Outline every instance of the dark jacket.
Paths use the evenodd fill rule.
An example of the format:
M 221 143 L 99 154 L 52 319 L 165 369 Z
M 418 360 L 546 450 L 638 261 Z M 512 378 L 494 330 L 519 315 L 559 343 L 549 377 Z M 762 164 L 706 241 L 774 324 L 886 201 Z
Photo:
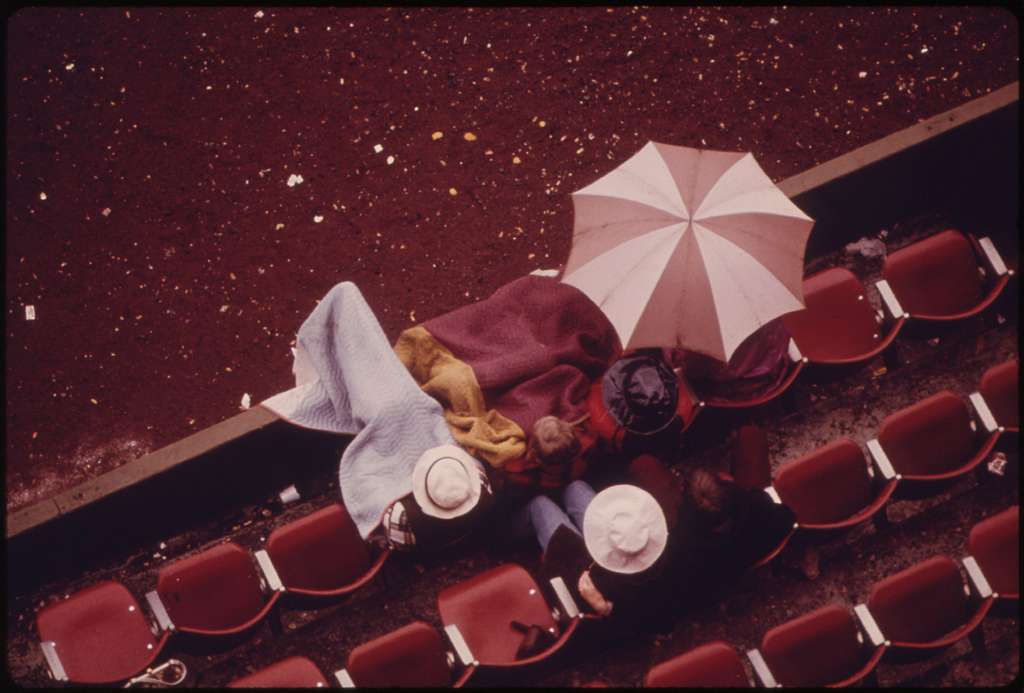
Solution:
M 581 536 L 564 525 L 557 528 L 550 541 L 542 561 L 541 574 L 545 582 L 556 576 L 562 578 L 581 611 L 593 612 L 589 605 L 578 591 L 578 580 L 584 571 L 589 570 L 594 586 L 614 606 L 608 620 L 623 627 L 643 631 L 661 631 L 671 627 L 671 572 L 669 568 L 674 551 L 671 534 L 663 553 L 651 568 L 640 573 L 624 574 L 607 570 L 594 563 Z

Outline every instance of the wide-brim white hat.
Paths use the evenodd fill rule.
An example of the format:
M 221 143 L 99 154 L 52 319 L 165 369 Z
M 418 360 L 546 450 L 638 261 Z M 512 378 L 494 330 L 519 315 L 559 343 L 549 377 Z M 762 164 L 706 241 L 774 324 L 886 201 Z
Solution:
M 641 572 L 652 566 L 662 554 L 667 543 L 668 531 L 667 523 L 661 507 L 650 493 L 634 485 L 622 484 L 606 488 L 595 496 L 586 509 L 583 522 L 583 535 L 588 552 L 597 564 L 610 571 L 629 574 Z
M 412 475 L 413 497 L 425 514 L 442 519 L 451 519 L 465 514 L 475 507 L 480 498 L 484 472 L 479 462 L 461 447 L 449 444 L 432 448 L 423 453 L 415 465 Z

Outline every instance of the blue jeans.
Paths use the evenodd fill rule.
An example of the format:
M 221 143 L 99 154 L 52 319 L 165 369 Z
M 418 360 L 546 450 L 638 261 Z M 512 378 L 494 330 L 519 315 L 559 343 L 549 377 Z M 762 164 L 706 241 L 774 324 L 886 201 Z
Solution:
M 586 481 L 576 480 L 566 486 L 563 492 L 564 510 L 547 496 L 539 495 L 532 499 L 516 513 L 511 522 L 513 534 L 521 538 L 529 535 L 532 529 L 542 550 L 546 551 L 550 539 L 560 525 L 564 525 L 577 534 L 581 534 L 583 519 L 587 506 L 596 494 L 593 488 Z

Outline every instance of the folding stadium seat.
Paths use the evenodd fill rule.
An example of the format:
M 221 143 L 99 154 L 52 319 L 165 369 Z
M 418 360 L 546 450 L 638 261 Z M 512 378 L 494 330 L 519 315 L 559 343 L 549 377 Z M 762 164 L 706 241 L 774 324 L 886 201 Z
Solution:
M 983 374 L 980 384 L 979 390 L 996 423 L 1009 431 L 1019 431 L 1019 360 L 1013 360 L 991 367 Z
M 643 687 L 674 688 L 696 687 L 723 688 L 751 687 L 751 683 L 744 667 L 741 654 L 731 645 L 722 641 L 715 641 L 700 646 L 654 666 L 649 670 L 644 679 Z
M 557 612 L 547 603 L 538 584 L 524 568 L 516 564 L 503 564 L 443 590 L 438 596 L 438 608 L 444 626 L 455 625 L 461 634 L 475 664 L 498 667 L 524 666 L 550 657 L 563 647 L 575 631 L 582 616 L 561 578 L 552 578 L 552 586 L 561 606 Z M 522 659 L 515 658 L 524 636 L 510 624 L 515 620 L 527 625 L 537 625 L 556 635 L 555 641 L 544 651 Z
M 57 680 L 85 684 L 110 684 L 127 679 L 149 667 L 160 653 L 170 634 L 166 632 L 157 638 L 134 596 L 118 581 L 105 581 L 77 592 L 65 600 L 47 606 L 38 612 L 36 622 L 43 652 L 51 674 Z
M 158 572 L 157 589 L 147 594 L 147 598 L 162 628 L 200 635 L 231 635 L 243 632 L 253 626 L 266 616 L 282 594 L 282 588 L 271 586 L 272 593 L 268 599 L 264 595 L 263 582 L 270 582 L 265 575 L 261 578 L 251 554 L 234 542 L 228 542 L 164 567 Z
M 237 679 L 228 684 L 227 688 L 290 688 L 327 687 L 329 683 L 315 663 L 305 657 L 299 656 L 293 656 L 275 663 L 249 675 Z
M 909 245 L 888 255 L 883 266 L 883 280 L 877 288 L 885 301 L 899 303 L 890 309 L 894 314 L 906 313 L 912 321 L 943 322 L 967 318 L 976 315 L 993 303 L 1007 284 L 1012 271 L 1007 269 L 990 239 L 986 237 L 976 241 L 959 231 L 950 229 Z M 987 267 L 983 269 L 979 264 L 979 257 Z
M 783 502 L 792 509 L 800 526 L 805 529 L 828 530 L 850 527 L 869 518 L 881 509 L 892 495 L 897 483 L 896 473 L 884 462 L 873 471 L 868 465 L 861 448 L 849 438 L 841 438 L 781 466 L 772 485 Z
M 989 456 L 999 436 L 998 432 L 975 433 L 969 409 L 961 398 L 949 390 L 944 390 L 892 414 L 882 421 L 877 440 L 868 441 L 867 446 L 875 460 L 884 466 L 887 461 L 901 480 L 916 482 L 951 479 L 969 472 Z
M 791 339 L 789 343 L 788 356 L 790 360 L 789 369 L 784 379 L 777 385 L 769 391 L 744 399 L 731 399 L 712 396 L 702 397 L 700 404 L 709 408 L 726 409 L 740 409 L 753 407 L 765 404 L 779 397 L 787 391 L 793 383 L 808 361 L 807 357 L 802 354 L 795 341 Z
M 475 670 L 471 661 L 461 660 L 463 667 L 457 678 L 454 674 L 456 652 L 460 650 L 465 654 L 465 647 L 458 634 L 453 637 L 458 644 L 453 652 L 449 652 L 448 645 L 440 631 L 425 622 L 416 621 L 354 648 L 347 659 L 346 668 L 336 673 L 339 682 L 346 687 L 352 686 L 377 688 L 412 687 L 461 687 Z
M 843 268 L 831 268 L 804 278 L 803 291 L 806 309 L 783 315 L 783 321 L 798 347 L 811 364 L 838 365 L 861 363 L 878 356 L 891 344 L 906 321 L 902 314 L 895 316 L 884 336 L 880 318 L 866 297 L 865 288 L 853 273 Z
M 792 687 L 837 687 L 851 685 L 861 680 L 874 670 L 886 649 L 881 635 L 866 609 L 860 608 L 856 613 L 859 618 L 869 620 L 862 626 L 869 638 L 866 642 L 855 618 L 845 605 L 830 604 L 771 629 L 763 637 L 760 650 L 764 667 L 754 667 L 760 677 L 766 668 L 777 685 Z
M 255 554 L 265 572 L 275 574 L 287 593 L 315 597 L 333 597 L 350 593 L 369 582 L 380 570 L 390 552 L 382 551 L 374 559 L 371 555 L 369 544 L 363 540 L 345 508 L 336 503 L 276 529 L 269 535 L 266 549 Z
M 1019 584 L 1020 580 L 1019 567 L 1020 544 L 1019 529 L 1019 506 L 1015 505 L 976 524 L 971 530 L 968 540 L 968 552 L 975 559 L 986 579 L 999 599 L 1019 600 Z
M 956 562 L 946 556 L 936 556 L 877 582 L 871 589 L 867 602 L 867 606 L 891 648 L 907 650 L 927 650 L 946 647 L 971 634 L 980 624 L 992 606 L 993 600 L 991 589 L 971 558 L 965 560 L 970 589 L 965 585 Z

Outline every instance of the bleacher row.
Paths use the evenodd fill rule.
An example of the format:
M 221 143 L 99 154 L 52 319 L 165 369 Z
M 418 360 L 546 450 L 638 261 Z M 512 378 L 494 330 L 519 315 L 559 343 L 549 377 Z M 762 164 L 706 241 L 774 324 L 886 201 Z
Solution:
M 745 659 L 762 687 L 849 686 L 870 676 L 886 653 L 931 651 L 951 646 L 962 638 L 972 636 L 997 599 L 1016 603 L 1019 599 L 1019 506 L 1015 505 L 974 525 L 968 537 L 968 554 L 958 562 L 945 555 L 934 556 L 872 584 L 866 601 L 851 607 L 837 601 L 769 629 L 761 639 L 760 648 L 748 649 Z M 743 655 L 732 645 L 721 640 L 707 643 L 652 667 L 644 678 L 644 687 L 750 687 L 754 683 L 746 668 Z
M 796 531 L 833 531 L 852 527 L 879 514 L 891 498 L 908 497 L 929 493 L 929 485 L 952 481 L 977 469 L 992 453 L 1003 436 L 1019 436 L 1018 390 L 1019 361 L 1013 360 L 989 368 L 982 376 L 979 390 L 969 396 L 975 417 L 961 397 L 949 390 L 943 390 L 889 415 L 882 421 L 877 437 L 866 442 L 871 464 L 866 464 L 861 446 L 848 437 L 838 438 L 796 459 L 780 465 L 769 483 L 760 483 L 775 502 L 784 504 L 794 512 L 796 521 L 792 530 L 768 556 L 777 555 Z M 738 445 L 749 455 L 767 455 L 766 444 Z M 750 466 L 769 469 L 767 461 Z
M 280 527 L 269 535 L 264 549 L 252 552 L 231 541 L 165 566 L 158 572 L 156 588 L 145 595 L 153 619 L 148 618 L 131 592 L 120 582 L 109 580 L 87 588 L 39 611 L 36 620 L 45 660 L 54 679 L 82 683 L 113 683 L 128 679 L 151 667 L 174 633 L 211 638 L 244 634 L 272 613 L 280 600 L 299 603 L 341 597 L 366 584 L 380 571 L 389 554 L 364 543 L 343 506 L 336 503 Z M 866 443 L 877 474 L 867 464 L 857 443 L 842 438 L 785 465 L 764 486 L 775 501 L 789 505 L 797 518 L 793 529 L 830 530 L 850 527 L 873 516 L 901 486 L 950 479 L 969 472 L 985 459 L 1002 436 L 1017 430 L 1017 361 L 989 368 L 971 399 L 979 423 L 974 422 L 963 399 L 946 390 L 886 417 L 876 439 Z M 361 686 L 396 685 L 462 685 L 479 666 L 524 666 L 555 654 L 570 638 L 583 616 L 559 580 L 542 588 L 523 567 L 508 563 L 443 591 L 437 599 L 444 632 L 419 621 L 354 649 L 336 679 Z M 926 258 L 933 278 L 935 262 L 963 255 L 963 248 L 987 258 L 998 281 L 981 302 L 952 316 L 957 319 L 975 314 L 992 302 L 1010 274 L 985 238 L 979 244 L 957 231 L 946 231 L 889 255 L 885 284 L 878 288 L 894 316 L 934 318 L 936 313 L 904 313 L 886 294 L 910 298 L 899 272 L 887 270 L 902 252 Z M 236 685 L 257 685 L 263 679 L 273 685 L 327 685 L 311 661 L 292 657 L 238 681 Z M 515 657 L 523 635 L 507 625 L 513 620 L 542 626 L 557 635 L 551 647 L 524 660 Z M 864 299 L 863 288 L 847 270 L 830 269 L 807 278 L 805 290 L 817 284 L 848 287 L 851 276 L 861 291 L 849 303 L 877 326 L 877 316 Z M 846 314 L 816 300 L 813 289 L 807 296 L 807 314 L 817 313 L 833 321 Z M 790 328 L 801 349 L 827 363 L 808 338 Z M 980 580 L 1002 584 L 982 557 L 977 557 Z M 780 552 L 792 533 L 760 562 L 765 563 Z M 401 653 L 403 666 L 388 664 L 395 652 Z M 767 661 L 773 661 L 775 649 L 762 645 Z M 980 282 L 983 274 L 975 263 L 970 274 Z M 845 272 L 843 282 L 821 280 Z M 875 353 L 884 348 L 873 333 Z M 883 616 L 877 622 L 888 637 Z M 774 671 L 776 681 L 789 677 Z
M 978 238 L 954 229 L 949 229 L 893 251 L 884 260 L 881 279 L 874 284 L 884 310 L 876 311 L 867 297 L 867 290 L 855 274 L 844 268 L 829 268 L 806 277 L 803 283 L 805 309 L 784 315 L 783 321 L 792 338 L 789 355 L 791 364 L 787 375 L 771 390 L 743 400 L 726 399 L 691 391 L 689 406 L 697 413 L 703 408 L 738 409 L 759 406 L 779 397 L 790 388 L 806 365 L 827 369 L 840 369 L 867 363 L 887 350 L 906 325 L 930 325 L 956 322 L 979 315 L 997 300 L 1014 274 L 1006 265 L 989 237 Z

